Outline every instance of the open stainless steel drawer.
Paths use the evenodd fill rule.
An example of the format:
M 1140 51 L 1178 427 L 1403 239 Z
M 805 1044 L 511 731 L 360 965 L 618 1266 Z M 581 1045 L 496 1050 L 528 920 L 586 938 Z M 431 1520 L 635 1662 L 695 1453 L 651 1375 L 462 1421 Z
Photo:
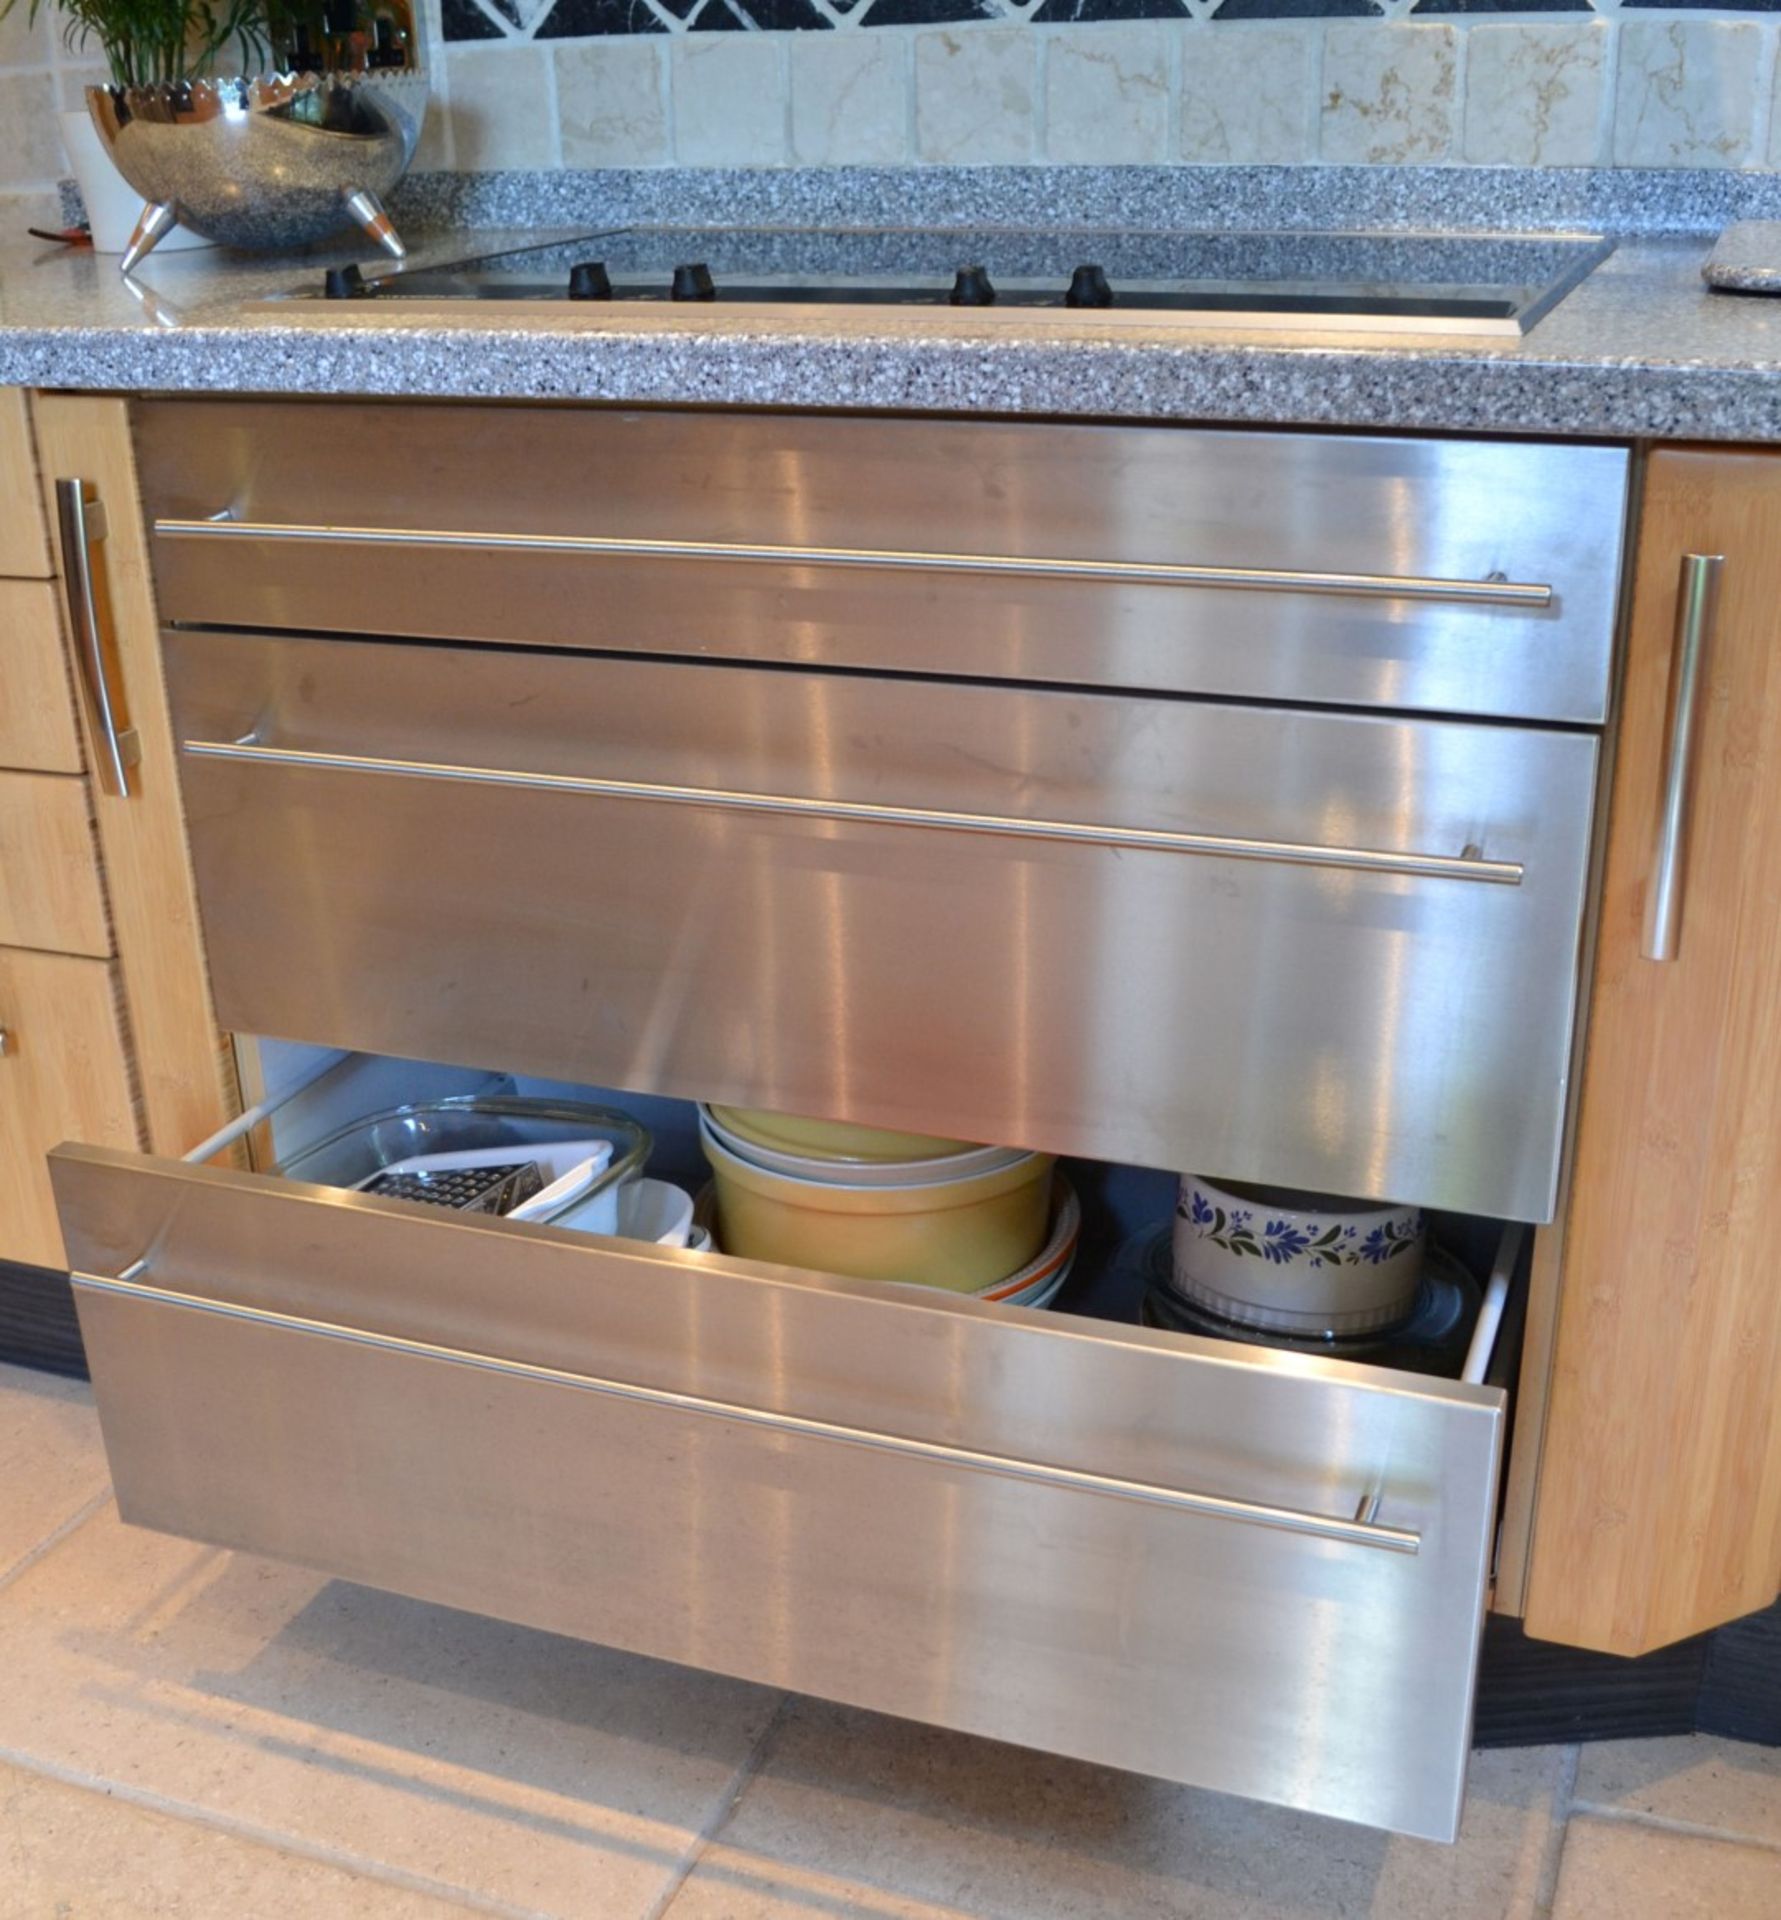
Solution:
M 1625 448 L 1116 426 L 569 408 L 169 399 L 137 402 L 133 414 L 162 615 L 168 622 L 635 651 L 1597 723 L 1606 715 L 1629 471 Z
M 1564 1116 L 1598 743 L 1593 735 L 1491 724 L 1240 706 L 1098 692 L 438 646 L 172 631 L 165 656 L 184 753 L 182 780 L 219 1017 L 235 1031 L 791 1111 L 1525 1220 L 1550 1217 Z
M 274 1178 L 71 1146 L 53 1167 L 119 1506 L 125 1519 L 460 1607 L 986 1735 L 1427 1836 L 1452 1836 L 1464 1777 L 1504 1402 L 1498 1391 L 496 1221 L 478 1222 Z

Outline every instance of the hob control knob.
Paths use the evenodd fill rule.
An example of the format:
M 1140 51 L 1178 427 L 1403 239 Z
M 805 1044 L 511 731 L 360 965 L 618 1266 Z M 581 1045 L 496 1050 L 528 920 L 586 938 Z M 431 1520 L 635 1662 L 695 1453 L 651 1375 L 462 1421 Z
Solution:
M 356 264 L 349 264 L 343 267 L 330 268 L 326 271 L 324 285 L 324 297 L 328 299 L 339 299 L 361 297 L 367 292 L 360 267 Z
M 1107 308 L 1114 303 L 1113 291 L 1103 268 L 1094 264 L 1083 264 L 1075 268 L 1064 297 L 1065 305 L 1070 308 Z
M 569 300 L 610 300 L 613 296 L 613 290 L 605 265 L 600 262 L 582 262 L 573 266 L 570 272 L 567 292 Z
M 996 294 L 986 269 L 981 265 L 970 265 L 958 269 L 950 296 L 950 304 L 957 306 L 986 306 L 994 303 Z
M 712 300 L 716 298 L 716 288 L 708 266 L 703 263 L 677 265 L 674 269 L 670 295 L 675 301 Z

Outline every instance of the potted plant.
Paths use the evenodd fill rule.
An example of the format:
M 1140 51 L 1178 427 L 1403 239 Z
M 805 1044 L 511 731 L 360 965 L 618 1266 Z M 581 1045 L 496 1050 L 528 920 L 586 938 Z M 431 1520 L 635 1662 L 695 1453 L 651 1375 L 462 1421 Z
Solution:
M 379 197 L 399 180 L 413 154 L 425 105 L 425 85 L 415 66 L 416 39 L 410 0 L 0 0 L 0 18 L 22 5 L 32 23 L 51 6 L 63 17 L 65 43 L 77 51 L 96 44 L 111 71 L 109 85 L 87 88 L 87 114 L 64 116 L 64 130 L 100 251 L 122 251 L 125 272 L 177 229 L 234 246 L 301 246 L 352 218 L 399 258 L 403 250 Z M 117 200 L 101 162 L 127 182 L 126 217 L 135 221 L 126 243 L 100 229 Z

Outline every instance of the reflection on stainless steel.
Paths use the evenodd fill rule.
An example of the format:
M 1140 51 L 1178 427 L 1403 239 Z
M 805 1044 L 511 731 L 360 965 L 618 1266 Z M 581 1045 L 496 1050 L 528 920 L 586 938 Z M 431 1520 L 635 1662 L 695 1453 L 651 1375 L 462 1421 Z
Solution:
M 562 1386 L 702 1418 L 835 1444 L 855 1446 L 946 1466 L 1294 1533 L 1348 1545 L 1415 1554 L 1421 1537 L 1413 1531 L 1379 1525 L 1373 1520 L 1314 1513 L 1032 1461 L 826 1420 L 497 1357 L 291 1314 L 207 1299 L 144 1283 L 138 1276 L 150 1263 L 139 1261 L 117 1277 L 76 1272 L 73 1278 L 86 1294 L 103 1293 L 405 1355 Z M 470 1210 L 495 1215 L 505 1209 L 490 1206 Z
M 1714 623 L 1725 556 L 1689 554 L 1682 559 L 1668 705 L 1668 746 L 1652 875 L 1649 883 L 1642 952 L 1645 959 L 1672 961 L 1678 954 L 1692 776 L 1703 664 Z
M 374 1201 L 106 1150 L 64 1148 L 53 1161 L 123 1517 L 460 1607 L 1057 1752 L 1444 1839 L 1454 1832 L 1463 1777 L 1503 1403 L 1501 1392 L 1231 1347 L 511 1225 L 438 1219 Z M 1340 1540 L 1223 1511 L 1223 1504 L 1271 1513 L 1339 1516 Z M 124 1271 L 152 1248 L 154 1285 L 89 1277 Z M 599 1471 L 540 1474 L 539 1461 L 598 1461 Z
M 87 104 L 102 142 L 125 179 L 148 203 L 121 265 L 128 274 L 176 223 L 226 245 L 253 248 L 301 246 L 355 220 L 398 258 L 405 252 L 378 199 L 400 180 L 414 152 L 427 102 L 427 77 L 416 71 L 385 73 L 272 75 L 139 87 L 89 86 Z
M 1599 723 L 1606 711 L 1628 472 L 1623 449 L 1029 423 L 403 405 L 400 463 L 364 457 L 397 423 L 376 405 L 167 400 L 136 408 L 144 491 L 154 517 L 181 530 L 154 543 L 159 604 L 168 620 L 634 651 Z M 317 546 L 279 531 L 323 524 L 364 534 Z M 1377 581 L 1362 593 L 1318 592 L 1317 580 Z M 214 538 L 186 530 L 225 508 Z M 443 547 L 424 544 L 438 528 L 464 529 Z M 854 564 L 864 551 L 892 556 L 891 566 Z
M 247 740 L 228 742 L 186 740 L 182 751 L 193 757 L 595 795 L 599 797 L 799 817 L 818 822 L 879 824 L 1099 846 L 1116 850 L 1146 850 L 1410 876 L 1520 885 L 1525 870 L 1520 862 L 1486 860 L 1479 853 L 1447 855 L 1244 838 L 1238 836 L 1069 822 L 731 790 L 330 753 L 280 747 Z
M 321 525 L 278 525 L 240 520 L 226 509 L 198 520 L 156 519 L 152 531 L 161 539 L 288 541 L 334 547 L 429 548 L 455 553 L 484 549 L 519 554 L 571 553 L 592 556 L 758 563 L 783 567 L 983 574 L 1141 585 L 1162 585 L 1547 608 L 1553 601 L 1550 585 L 1502 580 L 1440 580 L 1398 575 L 1323 573 L 1164 563 L 1141 563 L 961 553 L 912 553 L 876 549 L 738 545 L 706 542 L 626 539 L 594 535 L 547 536 Z
M 222 749 L 185 760 L 184 787 L 220 1017 L 241 1030 L 884 1124 L 1330 1191 L 1361 1191 L 1524 1219 L 1550 1213 L 1563 1102 L 1597 742 L 1588 734 L 1032 689 L 625 659 L 174 632 L 165 647 L 179 732 Z M 1342 847 L 1521 868 L 1516 885 L 1298 864 L 1120 842 L 1119 830 L 1316 847 L 1334 820 Z M 602 782 L 808 799 L 790 813 L 708 804 L 639 805 Z M 1036 832 L 913 831 L 877 808 L 1011 820 Z M 1375 1091 L 1334 1126 L 1315 1096 L 1330 1076 Z M 450 765 L 468 777 L 355 769 L 357 760 Z M 1080 823 L 1093 840 L 1046 835 L 1057 821 Z M 276 748 L 230 747 L 255 732 Z

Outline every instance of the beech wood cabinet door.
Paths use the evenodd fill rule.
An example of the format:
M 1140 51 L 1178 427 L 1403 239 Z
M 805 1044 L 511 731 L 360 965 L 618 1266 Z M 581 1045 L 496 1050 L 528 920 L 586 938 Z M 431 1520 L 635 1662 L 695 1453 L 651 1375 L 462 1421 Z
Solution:
M 65 1265 L 63 1243 L 49 1180 L 48 1151 L 67 1138 L 133 1149 L 139 1144 L 114 968 L 107 960 L 0 948 L 0 1257 L 55 1268 Z
M 1675 448 L 1649 461 L 1610 822 L 1603 907 L 1567 1227 L 1554 1368 L 1537 1497 L 1524 1624 L 1534 1636 L 1632 1655 L 1769 1605 L 1781 1587 L 1781 455 Z M 1670 847 L 1672 957 L 1650 957 L 1665 900 L 1665 846 Z M 1688 720 L 1690 630 L 1699 639 L 1691 731 Z
M 159 634 L 125 401 L 107 396 L 39 393 L 34 400 L 36 443 L 46 518 L 56 525 L 55 483 L 62 478 L 87 482 L 106 511 L 106 532 L 87 557 L 100 616 L 114 648 L 127 711 L 141 743 L 132 793 L 109 793 L 96 777 L 92 797 L 147 1145 L 154 1151 L 177 1152 L 221 1126 L 235 1109 L 233 1076 L 222 1055 L 209 989 L 178 789 L 176 758 L 162 679 Z M 57 543 L 56 564 L 64 571 L 81 561 Z M 102 745 L 89 730 L 88 753 L 97 767 Z

